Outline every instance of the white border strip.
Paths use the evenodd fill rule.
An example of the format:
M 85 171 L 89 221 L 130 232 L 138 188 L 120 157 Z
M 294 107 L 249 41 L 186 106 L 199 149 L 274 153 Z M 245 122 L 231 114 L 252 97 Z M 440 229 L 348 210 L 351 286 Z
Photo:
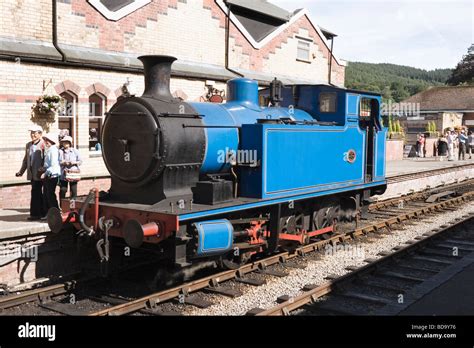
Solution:
M 152 0 L 136 0 L 132 3 L 116 11 L 111 11 L 106 7 L 98 0 L 88 0 L 89 4 L 93 6 L 97 10 L 109 20 L 116 21 L 124 17 L 142 7 L 150 3 Z

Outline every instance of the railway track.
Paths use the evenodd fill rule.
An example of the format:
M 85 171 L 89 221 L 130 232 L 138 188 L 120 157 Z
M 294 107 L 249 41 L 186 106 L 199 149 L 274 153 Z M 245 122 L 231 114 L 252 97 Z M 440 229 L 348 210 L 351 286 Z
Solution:
M 203 291 L 224 296 L 233 297 L 240 296 L 239 292 L 224 284 L 230 281 L 257 286 L 265 284 L 262 280 L 253 278 L 254 274 L 276 277 L 285 277 L 285 272 L 274 270 L 276 266 L 284 270 L 303 267 L 298 261 L 315 252 L 322 251 L 328 245 L 334 245 L 358 238 L 375 232 L 390 231 L 405 222 L 421 219 L 431 213 L 453 210 L 460 205 L 474 198 L 474 192 L 470 188 L 473 182 L 456 185 L 457 190 L 465 191 L 462 195 L 455 197 L 449 197 L 454 194 L 452 186 L 444 192 L 433 191 L 416 194 L 373 204 L 369 211 L 370 220 L 360 220 L 356 227 L 352 226 L 341 230 L 327 239 L 319 240 L 310 244 L 302 246 L 291 252 L 284 252 L 244 265 L 238 269 L 226 271 L 211 275 L 168 289 L 137 298 L 130 298 L 107 296 L 93 298 L 102 304 L 99 310 L 88 311 L 76 311 L 68 309 L 61 310 L 62 303 L 53 299 L 63 297 L 73 292 L 76 287 L 75 281 L 30 291 L 21 294 L 0 298 L 0 309 L 5 309 L 31 302 L 49 302 L 54 301 L 53 306 L 44 306 L 56 312 L 64 314 L 76 314 L 97 316 L 116 315 L 123 315 L 139 312 L 149 315 L 160 315 L 168 313 L 159 307 L 173 300 L 179 303 L 204 308 L 213 304 L 199 298 L 199 294 Z M 429 197 L 435 197 L 434 202 L 425 202 Z
M 262 281 L 254 280 L 250 276 L 253 272 L 278 277 L 285 277 L 284 273 L 270 269 L 271 266 L 279 265 L 285 268 L 299 268 L 298 264 L 292 262 L 293 259 L 301 258 L 310 253 L 324 250 L 325 246 L 344 242 L 370 233 L 388 229 L 405 221 L 419 219 L 424 215 L 446 209 L 450 209 L 457 205 L 474 198 L 474 192 L 470 192 L 458 197 L 449 199 L 442 202 L 432 203 L 425 206 L 416 208 L 404 206 L 402 214 L 367 224 L 363 224 L 352 230 L 338 233 L 328 239 L 315 242 L 296 249 L 293 253 L 285 252 L 245 265 L 237 270 L 226 271 L 185 284 L 177 287 L 153 294 L 92 313 L 93 316 L 116 315 L 129 314 L 141 309 L 147 309 L 156 310 L 159 315 L 159 305 L 174 299 L 181 299 L 181 304 L 189 304 L 204 308 L 211 305 L 194 297 L 190 297 L 192 293 L 204 290 L 231 297 L 238 296 L 233 291 L 222 286 L 226 281 L 233 280 L 256 286 L 263 285 Z
M 36 289 L 25 291 L 18 294 L 11 295 L 0 297 L 0 309 L 5 309 L 25 304 L 30 302 L 34 302 L 38 301 L 41 302 L 46 299 L 61 295 L 66 294 L 74 290 L 76 287 L 77 282 L 74 280 L 66 281 L 66 282 Z
M 357 269 L 351 269 L 350 273 L 317 286 L 306 285 L 302 294 L 294 298 L 284 297 L 277 299 L 278 305 L 265 310 L 256 308 L 249 313 L 260 316 L 299 315 L 397 315 L 421 297 L 441 284 L 446 278 L 446 274 L 460 271 L 462 267 L 473 262 L 474 258 L 474 213 L 454 221 L 450 226 L 444 226 L 413 241 L 409 241 L 407 246 L 401 246 L 393 250 L 382 253 L 383 258 L 375 260 L 366 260 L 368 264 Z

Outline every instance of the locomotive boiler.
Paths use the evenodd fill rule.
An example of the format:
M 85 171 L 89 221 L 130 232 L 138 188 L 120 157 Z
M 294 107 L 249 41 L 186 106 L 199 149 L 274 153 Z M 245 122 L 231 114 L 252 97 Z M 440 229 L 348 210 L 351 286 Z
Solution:
M 108 239 L 121 238 L 132 248 L 157 248 L 161 259 L 182 268 L 200 260 L 214 260 L 223 266 L 233 268 L 260 253 L 272 253 L 282 248 L 289 249 L 333 232 L 338 222 L 355 220 L 363 211 L 371 196 L 385 191 L 385 145 L 386 129 L 380 124 L 380 95 L 323 85 L 298 85 L 284 86 L 276 80 L 266 89 L 260 90 L 256 81 L 244 78 L 231 79 L 227 84 L 226 104 L 185 102 L 174 98 L 170 92 L 171 65 L 176 58 L 167 56 L 141 56 L 145 77 L 145 90 L 141 97 L 132 96 L 121 99 L 108 111 L 103 128 L 103 158 L 111 177 L 111 189 L 101 196 L 96 190 L 76 201 L 72 210 L 69 200 L 62 200 L 62 212 L 52 209 L 47 217 L 52 231 L 60 231 L 67 222 L 98 239 L 97 246 L 101 256 L 107 258 Z

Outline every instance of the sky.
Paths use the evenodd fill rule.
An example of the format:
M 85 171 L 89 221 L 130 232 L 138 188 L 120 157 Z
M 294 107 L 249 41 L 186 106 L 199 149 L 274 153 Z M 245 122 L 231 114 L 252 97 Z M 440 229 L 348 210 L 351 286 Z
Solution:
M 468 48 L 474 41 L 474 0 L 268 0 L 272 3 L 292 12 L 299 8 L 307 8 L 314 23 L 338 34 L 334 41 L 334 52 L 337 57 L 345 60 L 375 63 L 391 63 L 416 67 L 429 70 L 439 68 L 454 68 L 466 53 Z

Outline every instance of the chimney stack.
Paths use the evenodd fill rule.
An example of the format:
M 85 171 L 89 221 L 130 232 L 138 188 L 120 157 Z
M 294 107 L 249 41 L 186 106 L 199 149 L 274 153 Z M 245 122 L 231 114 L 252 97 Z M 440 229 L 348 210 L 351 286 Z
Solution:
M 145 82 L 145 89 L 143 95 L 145 97 L 149 97 L 164 100 L 170 100 L 174 99 L 170 91 L 171 65 L 177 58 L 171 56 L 157 55 L 144 55 L 137 58 L 143 63 L 144 68 Z

